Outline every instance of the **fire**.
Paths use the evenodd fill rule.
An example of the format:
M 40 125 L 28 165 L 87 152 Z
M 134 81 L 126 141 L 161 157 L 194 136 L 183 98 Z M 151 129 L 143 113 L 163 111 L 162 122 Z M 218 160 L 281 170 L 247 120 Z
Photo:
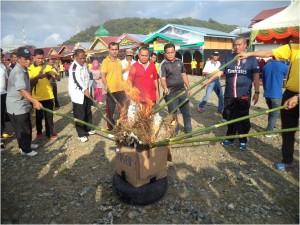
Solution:
M 125 92 L 129 99 L 133 101 L 136 105 L 146 116 L 150 116 L 152 111 L 152 108 L 154 104 L 152 100 L 150 99 L 149 95 L 144 99 L 143 100 L 140 96 L 140 92 L 137 88 L 132 86 L 130 82 L 126 81 L 123 84 Z M 127 111 L 127 107 L 129 106 L 125 106 Z

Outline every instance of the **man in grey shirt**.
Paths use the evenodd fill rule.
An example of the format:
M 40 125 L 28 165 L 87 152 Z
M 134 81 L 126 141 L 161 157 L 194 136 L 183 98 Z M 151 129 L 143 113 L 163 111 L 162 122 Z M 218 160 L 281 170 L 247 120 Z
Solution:
M 18 62 L 11 72 L 8 79 L 7 96 L 6 102 L 7 106 L 7 110 L 11 123 L 16 135 L 21 155 L 34 156 L 38 153 L 32 150 L 39 146 L 31 143 L 32 139 L 32 132 L 31 117 L 30 111 L 32 107 L 30 101 L 36 109 L 40 110 L 42 106 L 40 102 L 31 96 L 30 86 L 30 82 L 27 69 L 30 65 L 31 54 L 29 50 L 24 47 L 20 47 L 17 51 Z

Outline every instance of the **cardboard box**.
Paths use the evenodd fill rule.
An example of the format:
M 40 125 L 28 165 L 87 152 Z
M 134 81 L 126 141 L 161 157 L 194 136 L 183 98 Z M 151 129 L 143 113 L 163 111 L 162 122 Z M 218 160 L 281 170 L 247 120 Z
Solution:
M 139 187 L 150 182 L 154 179 L 157 180 L 167 176 L 167 162 L 170 157 L 170 146 L 158 147 L 143 151 L 144 152 L 138 152 L 133 148 L 125 147 L 121 147 L 117 153 L 115 161 L 115 165 L 116 173 L 123 177 L 124 179 L 135 187 Z

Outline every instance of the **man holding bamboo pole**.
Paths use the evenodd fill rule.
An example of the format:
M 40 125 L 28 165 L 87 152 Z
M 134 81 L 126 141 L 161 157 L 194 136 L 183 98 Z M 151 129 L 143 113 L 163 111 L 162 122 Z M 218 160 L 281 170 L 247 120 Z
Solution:
M 252 52 L 246 52 L 238 54 L 237 56 L 240 60 L 249 57 L 274 57 L 279 60 L 290 60 L 290 66 L 285 87 L 286 89 L 284 92 L 281 105 L 287 105 L 287 109 L 281 109 L 281 115 L 282 129 L 298 127 L 299 123 L 299 44 L 287 44 L 272 50 L 268 50 Z M 282 150 L 282 162 L 275 165 L 277 169 L 284 170 L 287 168 L 294 166 L 293 159 L 294 149 L 295 135 L 295 131 L 290 132 L 282 133 L 282 138 L 283 142 L 281 152 Z
M 73 108 L 74 118 L 78 119 L 91 124 L 92 122 L 92 114 L 91 110 L 92 102 L 90 98 L 89 83 L 89 73 L 85 63 L 86 59 L 86 55 L 84 49 L 76 49 L 74 53 L 74 61 L 70 67 L 69 76 L 68 91 L 71 98 L 73 104 Z M 95 134 L 95 130 L 93 130 L 89 127 L 80 123 L 75 122 L 75 127 L 78 135 L 78 139 L 82 142 L 88 142 L 88 136 Z
M 252 99 L 254 104 L 256 104 L 259 98 L 259 68 L 257 59 L 254 57 L 250 57 L 246 60 L 237 60 L 236 63 L 232 63 L 218 72 L 202 84 L 205 86 L 208 86 L 208 84 L 218 78 L 224 73 L 226 80 L 226 84 L 224 98 L 224 103 L 225 107 L 223 113 L 223 118 L 229 121 L 235 119 L 249 115 L 250 103 L 251 103 L 252 81 L 254 84 L 254 90 L 255 92 Z M 229 125 L 225 136 L 229 136 L 239 134 L 245 134 L 249 133 L 251 125 L 250 126 L 250 121 L 251 120 L 247 119 L 236 123 L 230 124 Z M 234 52 L 226 57 L 225 58 L 221 66 L 233 59 L 238 54 L 246 51 L 247 45 L 246 39 L 242 37 L 237 37 L 233 42 L 233 46 Z M 246 138 L 239 138 L 239 150 L 246 150 L 248 139 Z M 225 146 L 233 145 L 234 139 L 223 140 L 222 145 Z
M 175 57 L 176 52 L 175 51 L 175 46 L 172 42 L 164 46 L 164 52 L 165 60 L 161 63 L 160 70 L 161 83 L 165 96 L 165 101 L 168 102 L 176 97 L 180 93 L 190 86 L 189 83 L 185 68 L 181 60 Z M 181 112 L 183 117 L 184 127 L 184 132 L 188 133 L 192 131 L 191 116 L 189 101 L 187 101 L 179 108 Z M 186 100 L 192 91 L 184 92 L 184 93 L 173 101 L 168 105 L 168 111 L 171 112 L 182 102 Z M 177 124 L 176 132 L 178 134 L 179 128 Z M 177 111 L 175 113 L 177 116 Z

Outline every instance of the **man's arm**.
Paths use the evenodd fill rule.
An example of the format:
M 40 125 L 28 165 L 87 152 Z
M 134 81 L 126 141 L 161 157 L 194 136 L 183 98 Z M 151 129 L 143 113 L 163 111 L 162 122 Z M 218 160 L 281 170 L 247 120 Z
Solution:
M 29 92 L 25 89 L 21 89 L 20 91 L 19 89 L 20 94 L 25 98 L 32 103 L 34 108 L 40 110 L 42 106 L 42 104 L 37 100 L 32 97 L 30 93 L 27 93 Z
M 109 92 L 109 88 L 107 84 L 107 80 L 106 79 L 107 73 L 101 72 L 101 76 L 103 84 L 104 84 L 104 89 L 107 91 L 105 92 Z
M 190 87 L 187 75 L 186 73 L 182 73 L 183 80 L 185 85 L 187 89 Z M 189 96 L 191 94 L 191 90 L 189 90 L 188 93 Z
M 217 72 L 207 80 L 202 83 L 202 86 L 206 86 L 205 87 L 211 82 L 217 79 L 222 76 L 223 72 L 224 71 L 219 71 Z
M 254 90 L 255 90 L 252 100 L 254 105 L 258 102 L 260 91 L 259 75 L 259 73 L 255 73 L 253 74 L 253 78 Z
M 274 56 L 273 51 L 271 50 L 260 50 L 262 51 L 247 52 L 239 53 L 236 57 L 239 59 L 247 58 L 247 57 L 251 56 L 263 58 L 266 57 L 270 57 Z
M 155 81 L 154 79 L 154 83 L 156 92 L 156 100 L 158 100 L 160 96 L 159 92 L 158 79 L 156 79 Z

